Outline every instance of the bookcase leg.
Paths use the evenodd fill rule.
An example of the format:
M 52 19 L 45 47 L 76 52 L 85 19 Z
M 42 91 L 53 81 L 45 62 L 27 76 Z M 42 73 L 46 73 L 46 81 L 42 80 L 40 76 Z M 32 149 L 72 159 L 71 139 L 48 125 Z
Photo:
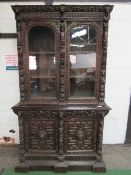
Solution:
M 15 172 L 28 172 L 29 168 L 29 166 L 25 163 L 19 163 L 21 164 L 17 164 L 15 168 Z
M 96 161 L 93 166 L 93 172 L 106 172 L 106 166 L 104 162 L 102 161 Z

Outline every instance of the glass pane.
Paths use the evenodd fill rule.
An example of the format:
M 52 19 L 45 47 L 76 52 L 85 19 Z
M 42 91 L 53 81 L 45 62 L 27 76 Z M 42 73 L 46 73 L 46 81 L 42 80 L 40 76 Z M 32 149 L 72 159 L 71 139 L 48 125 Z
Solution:
M 74 98 L 75 97 L 94 97 L 95 95 L 95 89 L 96 69 L 96 30 L 92 27 L 94 26 L 81 26 L 79 27 L 75 27 L 70 33 L 70 96 Z
M 30 77 L 31 97 L 55 97 L 56 95 L 56 91 L 55 80 L 56 82 L 55 75 L 56 64 L 55 55 L 55 38 L 53 30 L 45 26 L 45 27 L 40 26 L 38 27 L 33 27 L 29 33 L 29 63 Z

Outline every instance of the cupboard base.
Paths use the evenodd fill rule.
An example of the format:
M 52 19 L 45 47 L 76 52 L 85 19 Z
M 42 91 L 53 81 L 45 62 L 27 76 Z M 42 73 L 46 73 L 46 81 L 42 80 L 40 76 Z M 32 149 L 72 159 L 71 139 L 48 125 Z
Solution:
M 36 171 L 54 171 L 56 173 L 66 173 L 68 171 L 92 171 L 96 173 L 102 172 L 106 172 L 106 167 L 104 162 L 88 161 L 66 161 L 62 162 L 52 161 L 47 162 L 41 161 L 31 161 L 26 164 L 20 164 L 15 167 L 15 171 L 17 172 L 21 172 Z

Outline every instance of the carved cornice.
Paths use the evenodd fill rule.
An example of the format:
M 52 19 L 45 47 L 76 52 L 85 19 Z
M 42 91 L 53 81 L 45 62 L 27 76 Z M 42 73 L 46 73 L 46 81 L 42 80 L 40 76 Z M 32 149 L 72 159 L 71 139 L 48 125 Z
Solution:
M 49 5 L 44 6 L 40 5 L 15 5 L 17 6 L 12 6 L 12 8 L 16 15 L 17 15 L 22 12 L 49 12 L 47 11 L 54 12 L 58 12 L 62 13 L 67 12 L 104 12 L 107 17 L 108 15 L 108 13 L 109 15 L 113 8 L 113 6 L 111 5 L 83 5 L 84 6 L 76 5 L 53 5 L 55 6 Z

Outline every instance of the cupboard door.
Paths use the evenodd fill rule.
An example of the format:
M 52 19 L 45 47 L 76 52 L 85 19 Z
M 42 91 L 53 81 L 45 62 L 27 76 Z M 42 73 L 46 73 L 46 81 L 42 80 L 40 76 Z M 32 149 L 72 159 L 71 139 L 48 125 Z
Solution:
M 95 125 L 95 121 L 93 119 L 89 118 L 88 117 L 86 113 L 82 112 L 78 112 L 72 111 L 74 112 L 68 112 L 66 117 L 65 120 L 65 129 L 64 127 L 65 133 L 65 152 L 69 152 L 88 151 L 93 151 L 93 145 L 94 139 L 93 141 L 93 136 L 95 133 L 95 128 L 94 130 Z
M 58 126 L 57 113 L 53 112 L 40 112 L 39 114 L 35 112 L 33 117 L 30 117 L 29 126 L 29 134 L 29 149 L 33 150 L 38 149 L 36 150 L 40 149 L 39 150 L 47 152 L 47 151 L 52 152 L 57 152 L 58 150 Z

